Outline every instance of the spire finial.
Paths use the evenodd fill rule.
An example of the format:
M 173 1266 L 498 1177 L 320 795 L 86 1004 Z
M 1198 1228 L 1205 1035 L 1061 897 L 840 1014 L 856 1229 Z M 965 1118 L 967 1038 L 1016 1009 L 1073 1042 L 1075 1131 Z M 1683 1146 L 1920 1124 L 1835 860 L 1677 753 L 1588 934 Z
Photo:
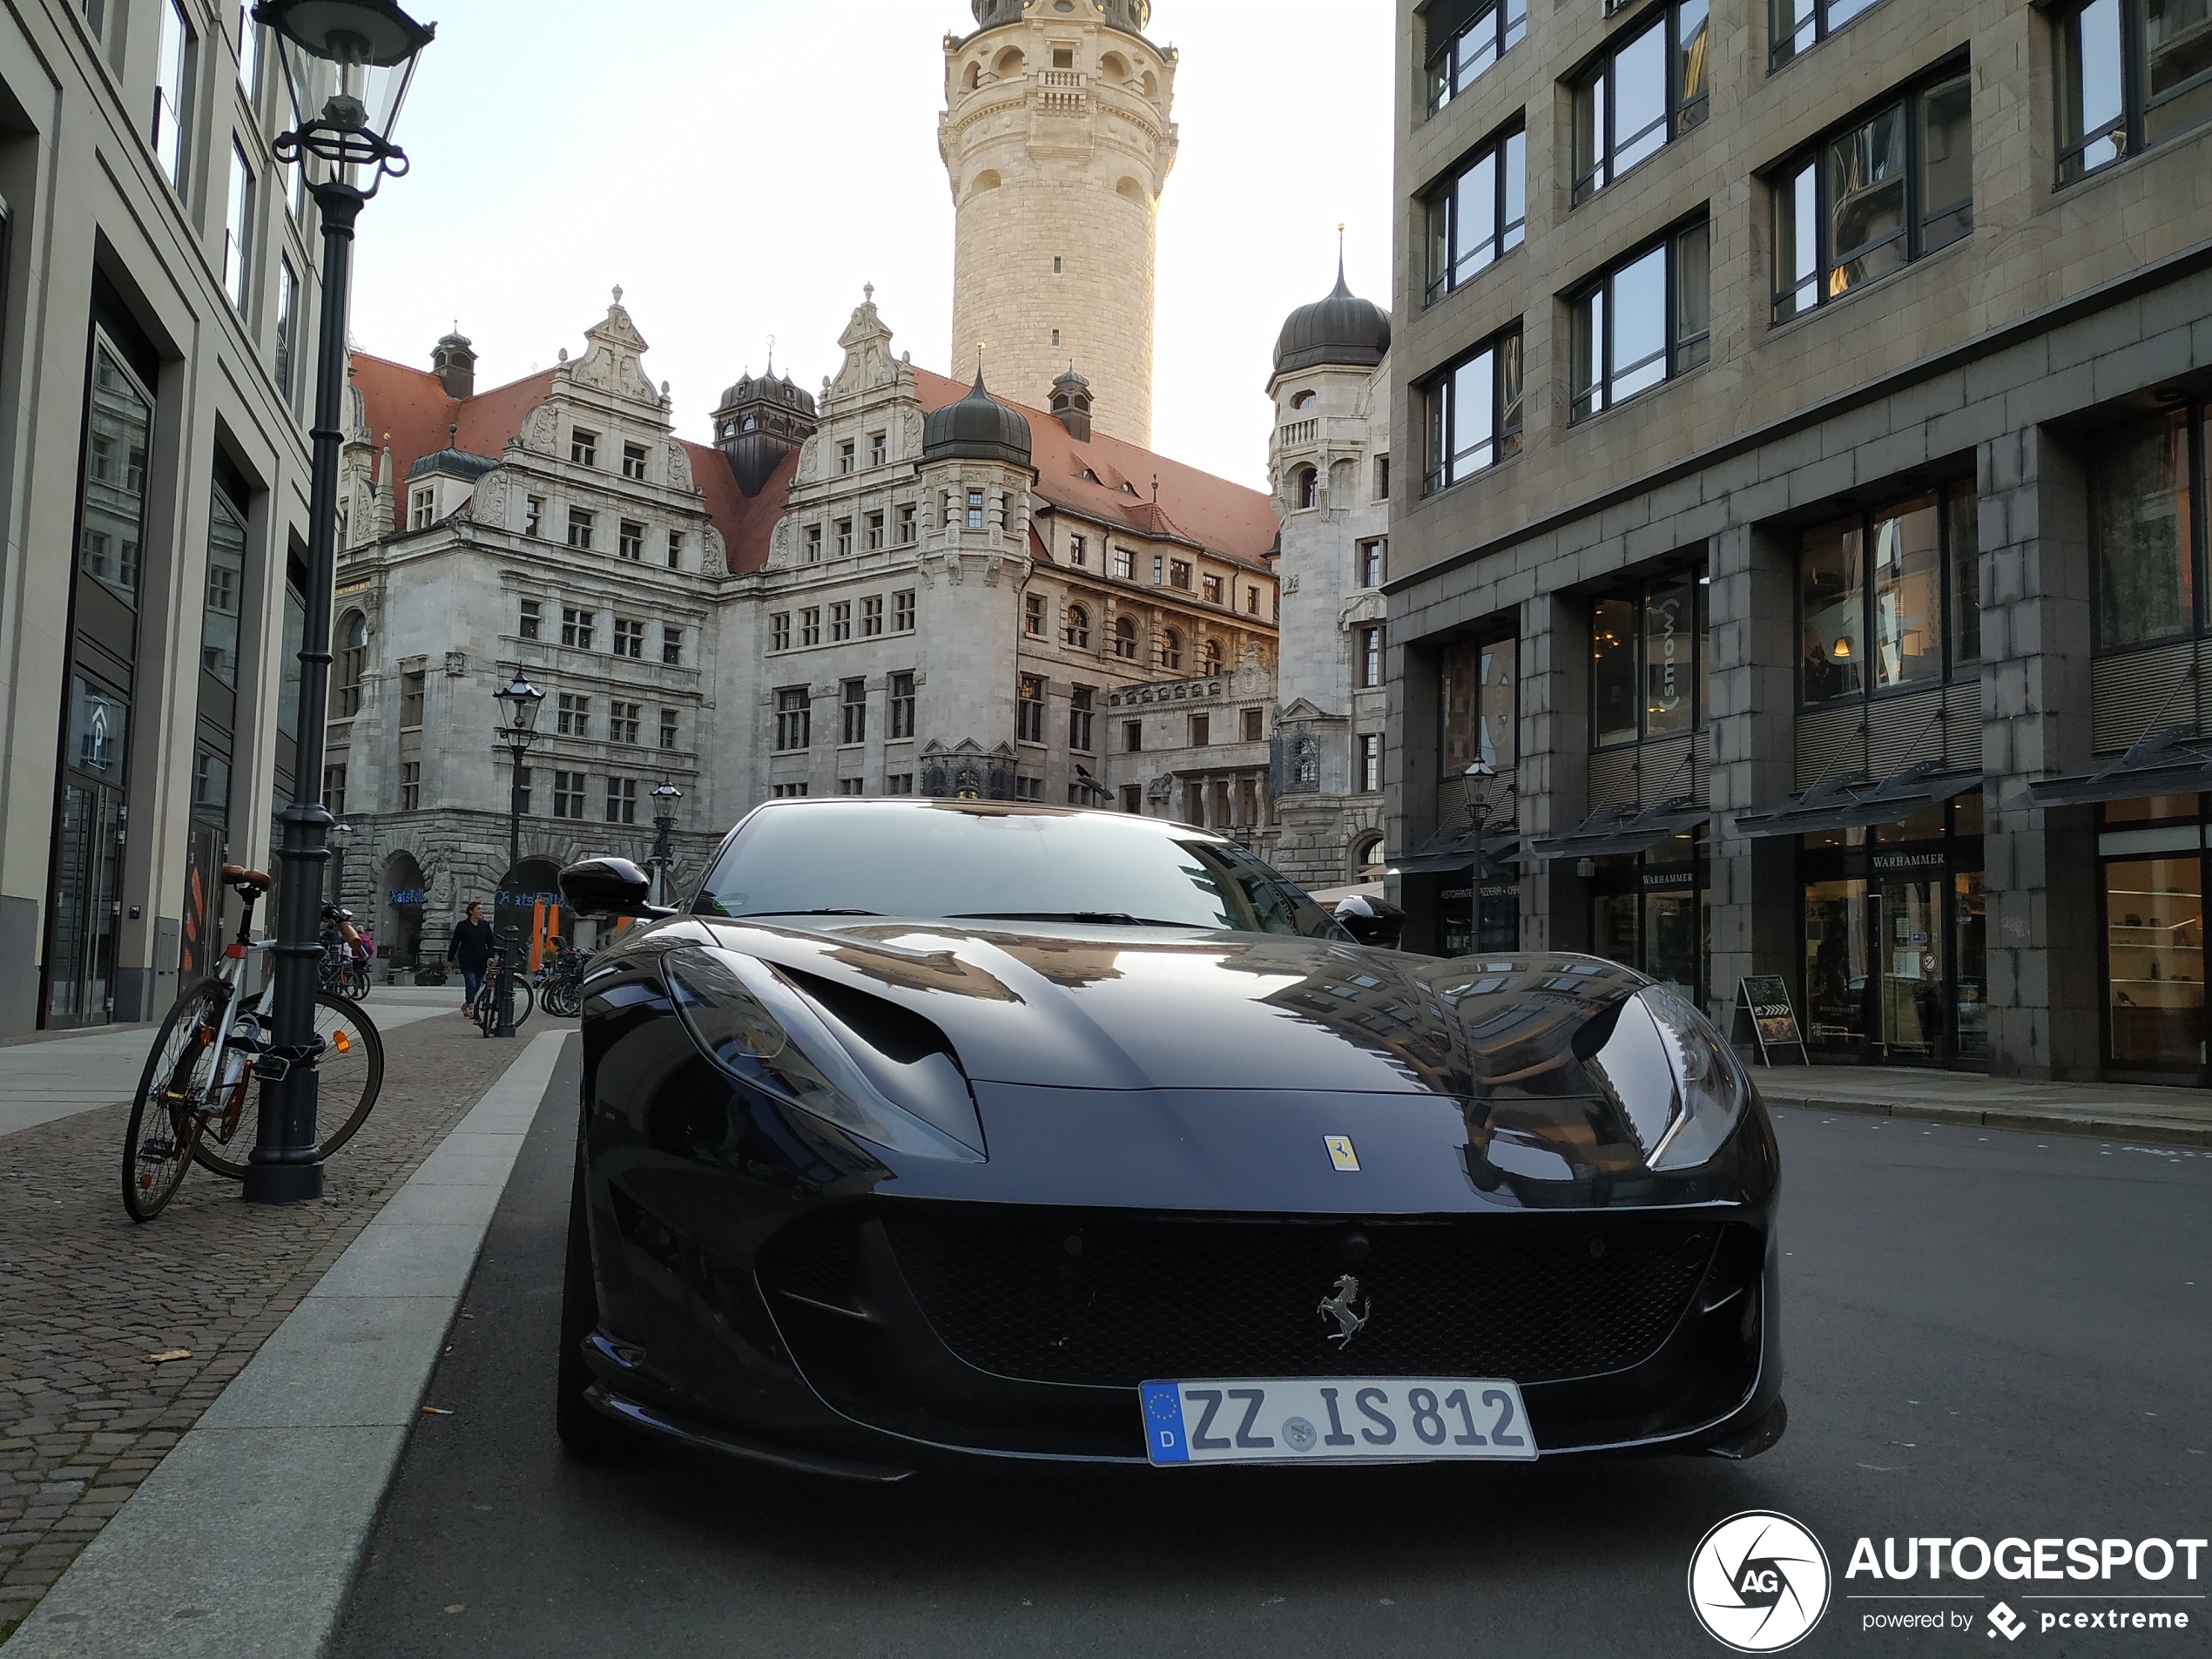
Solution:
M 1345 273 L 1345 225 L 1340 222 L 1338 227 L 1339 237 L 1339 268 L 1336 292 L 1339 294 L 1349 294 Z
M 623 303 L 624 291 L 622 286 L 618 284 L 612 287 L 612 296 L 614 304 L 618 307 Z
M 773 351 L 777 343 L 777 337 L 773 334 L 766 335 L 767 360 L 766 377 L 773 378 Z
M 864 284 L 864 298 L 867 303 L 872 305 L 875 287 L 872 282 Z
M 448 430 L 448 448 L 457 448 L 457 424 L 449 424 Z

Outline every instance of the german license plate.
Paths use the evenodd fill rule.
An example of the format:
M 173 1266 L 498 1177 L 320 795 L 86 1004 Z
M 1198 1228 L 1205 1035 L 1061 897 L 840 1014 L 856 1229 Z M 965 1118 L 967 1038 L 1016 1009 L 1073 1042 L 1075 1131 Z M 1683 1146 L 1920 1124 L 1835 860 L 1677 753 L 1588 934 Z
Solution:
M 1336 1461 L 1374 1463 L 1452 1460 L 1533 1460 L 1538 1454 L 1518 1387 L 1507 1379 L 1371 1378 L 1218 1379 L 1144 1383 L 1141 1390 L 1150 1459 L 1156 1467 L 1194 1463 Z

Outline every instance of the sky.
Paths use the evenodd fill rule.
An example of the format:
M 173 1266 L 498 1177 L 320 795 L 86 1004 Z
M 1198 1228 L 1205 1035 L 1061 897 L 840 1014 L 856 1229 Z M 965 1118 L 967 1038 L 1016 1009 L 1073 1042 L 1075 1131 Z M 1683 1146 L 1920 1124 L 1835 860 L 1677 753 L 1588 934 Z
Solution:
M 477 350 L 480 389 L 577 354 L 617 284 L 650 349 L 646 372 L 671 384 L 679 435 L 705 441 L 720 390 L 768 359 L 812 392 L 842 358 L 835 342 L 869 282 L 898 350 L 939 373 L 948 369 L 954 209 L 936 144 L 946 32 L 974 29 L 967 0 L 664 0 L 610 7 L 601 0 L 409 0 L 415 15 L 437 24 L 397 132 L 414 172 L 386 185 L 361 219 L 352 330 L 356 348 L 428 368 L 432 344 L 456 323 Z M 1271 347 L 1285 316 L 1333 287 L 1339 221 L 1353 290 L 1389 304 L 1392 0 L 1156 0 L 1151 38 L 1180 48 L 1176 109 L 1181 150 L 1160 208 L 1154 448 L 1251 487 L 1264 488 Z

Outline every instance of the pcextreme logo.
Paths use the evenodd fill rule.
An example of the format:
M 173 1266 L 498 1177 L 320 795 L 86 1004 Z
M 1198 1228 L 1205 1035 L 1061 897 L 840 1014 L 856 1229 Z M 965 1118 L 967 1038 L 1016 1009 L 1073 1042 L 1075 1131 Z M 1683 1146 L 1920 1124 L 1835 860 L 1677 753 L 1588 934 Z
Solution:
M 1710 1530 L 1693 1552 L 1688 1579 L 1689 1599 L 1697 1621 L 1716 1641 L 1738 1652 L 1761 1654 L 1778 1652 L 1797 1643 L 1817 1626 L 1829 1604 L 1832 1575 L 1824 1548 L 1811 1531 L 1791 1518 L 1773 1512 L 1749 1511 L 1730 1517 Z

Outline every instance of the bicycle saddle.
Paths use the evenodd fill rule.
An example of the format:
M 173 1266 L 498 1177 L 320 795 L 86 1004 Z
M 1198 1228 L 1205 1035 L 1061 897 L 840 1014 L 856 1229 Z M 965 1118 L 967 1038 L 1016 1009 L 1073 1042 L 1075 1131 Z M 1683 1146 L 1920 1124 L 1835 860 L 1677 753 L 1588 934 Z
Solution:
M 250 890 L 256 894 L 266 893 L 273 885 L 273 879 L 266 873 L 239 866 L 226 864 L 220 868 L 221 880 L 241 891 Z

